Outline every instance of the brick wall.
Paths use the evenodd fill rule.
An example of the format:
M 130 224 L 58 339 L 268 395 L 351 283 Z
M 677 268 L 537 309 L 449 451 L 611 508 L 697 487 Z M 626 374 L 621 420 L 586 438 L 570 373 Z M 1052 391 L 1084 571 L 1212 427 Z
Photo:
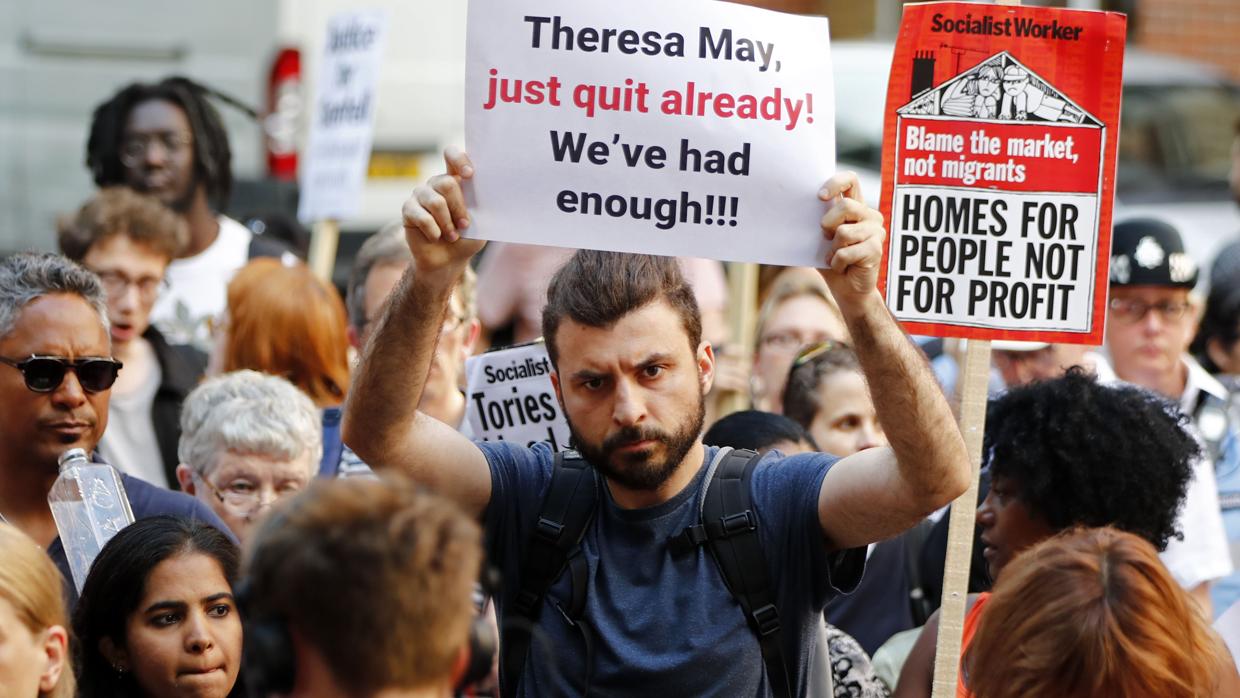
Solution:
M 730 0 L 742 4 L 751 5 L 778 11 L 799 14 L 822 14 L 822 2 L 818 0 Z
M 1137 45 L 1150 50 L 1174 54 L 1211 63 L 1228 72 L 1233 79 L 1240 80 L 1240 0 L 1138 0 L 1136 12 L 1136 30 L 1131 40 Z
M 1097 0 L 1098 6 L 1129 12 L 1130 21 L 1136 25 L 1129 41 L 1134 45 L 1154 51 L 1174 54 L 1210 63 L 1229 73 L 1233 79 L 1240 81 L 1240 0 Z M 894 32 L 896 26 L 879 28 L 876 24 L 877 3 L 911 2 L 917 0 L 731 0 L 785 12 L 828 15 L 832 22 L 832 35 L 836 38 L 862 37 L 871 35 L 877 30 L 885 35 L 887 30 Z M 1026 0 L 1026 4 L 1065 6 L 1068 0 Z M 898 10 L 891 13 L 894 22 L 898 22 Z

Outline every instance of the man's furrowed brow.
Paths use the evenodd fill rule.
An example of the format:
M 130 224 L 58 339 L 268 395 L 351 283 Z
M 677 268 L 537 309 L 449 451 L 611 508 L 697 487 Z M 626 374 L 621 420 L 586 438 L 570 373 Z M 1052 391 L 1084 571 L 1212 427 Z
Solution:
M 588 369 L 581 369 L 576 371 L 572 375 L 572 379 L 577 382 L 593 380 L 604 378 L 606 374 L 601 372 Z
M 650 366 L 664 364 L 672 363 L 674 359 L 672 353 L 659 352 L 655 352 L 636 364 L 639 370 Z

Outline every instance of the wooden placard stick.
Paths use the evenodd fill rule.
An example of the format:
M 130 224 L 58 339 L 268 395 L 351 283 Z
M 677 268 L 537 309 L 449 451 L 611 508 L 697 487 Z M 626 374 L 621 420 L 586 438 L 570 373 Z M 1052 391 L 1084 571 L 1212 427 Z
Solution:
M 729 294 L 728 320 L 731 334 L 727 352 L 739 357 L 745 367 L 752 366 L 755 340 L 759 267 L 753 263 L 729 263 L 728 268 Z M 720 411 L 717 418 L 731 413 L 751 408 L 751 396 L 741 391 L 733 391 L 723 396 L 720 402 Z
M 972 470 L 971 485 L 951 506 L 951 510 L 932 688 L 932 698 L 951 698 L 956 695 L 959 678 L 963 628 L 978 495 L 981 454 L 984 433 L 990 371 L 991 342 L 984 340 L 970 340 L 967 345 L 962 378 L 960 424 Z M 996 5 L 1019 6 L 1022 0 L 993 0 Z
M 339 226 L 338 221 L 331 219 L 317 221 L 313 226 L 308 263 L 312 272 L 322 280 L 331 283 L 337 252 L 339 236 Z
M 969 572 L 972 553 L 974 525 L 978 494 L 978 483 L 987 404 L 987 391 L 990 373 L 990 342 L 986 340 L 969 340 L 965 350 L 965 361 L 962 373 L 960 424 L 972 470 L 971 484 L 967 491 L 954 501 L 951 507 L 941 607 L 939 613 L 939 630 L 936 648 L 932 697 L 937 698 L 952 698 L 956 695 Z

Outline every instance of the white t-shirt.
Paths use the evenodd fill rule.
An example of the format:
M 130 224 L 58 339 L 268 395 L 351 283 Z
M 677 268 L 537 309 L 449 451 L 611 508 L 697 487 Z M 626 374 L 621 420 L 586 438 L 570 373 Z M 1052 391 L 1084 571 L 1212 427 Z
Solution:
M 207 249 L 192 257 L 173 260 L 167 270 L 168 288 L 161 294 L 152 310 L 151 320 L 165 336 L 169 344 L 191 344 L 204 351 L 210 350 L 210 334 L 207 318 L 218 318 L 226 308 L 226 288 L 235 273 L 248 262 L 252 232 L 242 224 L 221 214 L 217 219 L 219 223 L 219 233 L 216 239 Z
M 153 424 L 151 412 L 154 398 L 161 382 L 162 375 L 158 362 L 152 361 L 142 383 L 126 394 L 112 394 L 109 401 L 109 418 L 106 431 L 100 441 L 98 448 L 107 461 L 126 474 L 139 478 L 159 487 L 168 488 L 170 484 L 164 470 L 162 457 Z

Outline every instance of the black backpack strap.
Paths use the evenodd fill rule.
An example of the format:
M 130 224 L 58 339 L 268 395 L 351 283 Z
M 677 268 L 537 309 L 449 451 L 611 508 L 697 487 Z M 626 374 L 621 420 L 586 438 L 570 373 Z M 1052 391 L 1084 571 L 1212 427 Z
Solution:
M 927 597 L 922 581 L 921 559 L 922 551 L 935 523 L 928 519 L 923 519 L 918 524 L 901 535 L 904 570 L 904 574 L 913 622 L 915 626 L 923 626 L 933 612 L 932 601 Z
M 533 633 L 542 608 L 542 601 L 550 587 L 563 572 L 570 558 L 577 549 L 597 507 L 598 493 L 597 475 L 592 467 L 575 451 L 565 451 L 555 455 L 551 480 L 543 501 L 535 527 L 527 543 L 521 568 L 520 590 L 504 612 L 502 640 L 502 658 L 504 695 L 515 694 L 515 689 L 529 652 Z
M 789 698 L 793 695 L 790 677 L 781 642 L 781 624 L 758 530 L 758 518 L 751 505 L 750 483 L 753 470 L 762 457 L 752 450 L 734 450 L 727 453 L 715 465 L 702 502 L 701 523 L 691 527 L 672 539 L 673 551 L 683 551 L 704 543 L 708 545 L 728 588 L 741 607 L 751 628 L 757 637 L 773 695 L 777 698 Z
M 581 695 L 588 696 L 591 688 L 594 665 L 595 634 L 591 625 L 583 616 L 586 602 L 586 594 L 588 586 L 588 562 L 579 547 L 569 559 L 567 565 L 570 582 L 570 597 L 565 605 L 553 600 L 552 603 L 570 627 L 574 628 L 582 638 L 585 651 L 585 677 Z

